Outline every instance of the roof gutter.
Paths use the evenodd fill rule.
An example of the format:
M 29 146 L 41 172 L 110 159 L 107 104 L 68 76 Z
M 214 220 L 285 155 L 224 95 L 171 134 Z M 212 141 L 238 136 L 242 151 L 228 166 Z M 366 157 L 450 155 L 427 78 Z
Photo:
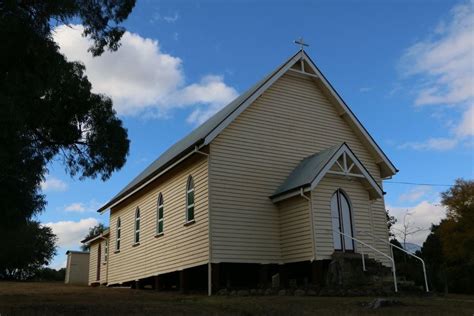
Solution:
M 85 245 L 89 245 L 93 242 L 100 239 L 109 239 L 107 238 L 102 234 L 100 234 L 95 237 L 88 240 L 82 240 L 81 243 L 83 243 Z
M 304 192 L 308 192 L 311 191 L 309 184 L 304 184 L 288 191 L 282 192 L 275 195 L 273 195 L 269 197 L 273 203 L 276 203 L 287 199 L 293 197 L 300 195 L 300 190 Z
M 206 145 L 202 144 L 200 145 L 195 145 L 194 149 L 167 167 L 157 174 L 141 184 L 131 191 L 120 198 L 114 201 L 113 200 L 107 203 L 98 210 L 99 213 L 102 214 L 109 209 L 117 205 L 128 198 L 132 195 L 139 191 L 146 186 L 167 172 L 172 169 L 177 165 L 191 156 L 196 153 L 208 155 L 205 153 L 199 150 Z

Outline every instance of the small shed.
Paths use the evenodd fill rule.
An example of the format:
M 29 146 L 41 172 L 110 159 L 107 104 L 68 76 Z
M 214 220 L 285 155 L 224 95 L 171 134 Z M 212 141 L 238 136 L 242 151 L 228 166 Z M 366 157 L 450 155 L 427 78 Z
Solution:
M 66 253 L 67 257 L 67 261 L 65 277 L 65 284 L 86 285 L 88 284 L 89 264 L 89 252 L 75 251 L 68 250 Z

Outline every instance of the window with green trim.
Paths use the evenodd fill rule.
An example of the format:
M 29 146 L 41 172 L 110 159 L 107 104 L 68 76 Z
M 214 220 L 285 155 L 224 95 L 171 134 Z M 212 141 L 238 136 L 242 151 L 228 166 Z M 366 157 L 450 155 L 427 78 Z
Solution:
M 190 175 L 187 182 L 186 193 L 186 221 L 189 222 L 194 220 L 194 205 L 195 207 L 194 200 L 194 184 L 193 180 L 191 176 Z
M 163 228 L 164 222 L 164 203 L 162 194 L 160 192 L 158 199 L 157 218 L 157 234 L 163 234 L 164 226 Z
M 135 215 L 135 226 L 134 239 L 134 243 L 139 243 L 140 241 L 140 209 L 137 207 Z
M 120 216 L 117 220 L 116 229 L 116 251 L 118 251 L 120 250 L 121 234 L 121 221 Z

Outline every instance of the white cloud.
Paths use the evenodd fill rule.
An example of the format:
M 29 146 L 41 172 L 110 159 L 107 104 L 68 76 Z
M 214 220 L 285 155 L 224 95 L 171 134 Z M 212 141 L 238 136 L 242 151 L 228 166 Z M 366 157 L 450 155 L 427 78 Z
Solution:
M 394 231 L 400 241 L 403 229 L 404 218 L 406 218 L 405 223 L 407 224 L 411 231 L 420 230 L 417 232 L 408 236 L 407 237 L 407 242 L 415 243 L 421 246 L 430 232 L 429 230 L 432 224 L 438 224 L 446 216 L 446 210 L 443 206 L 424 200 L 413 207 L 391 206 L 386 206 L 392 216 L 397 217 L 397 222 L 394 226 Z M 409 215 L 405 217 L 408 211 Z
M 458 140 L 454 138 L 431 138 L 427 140 L 420 142 L 407 142 L 397 147 L 403 149 L 409 148 L 416 150 L 429 150 L 444 151 L 452 149 L 458 144 Z
M 468 109 L 468 110 L 464 112 L 461 122 L 456 127 L 456 134 L 460 137 L 474 136 L 474 105 L 471 105 Z M 474 91 L 474 86 L 472 88 Z
M 65 207 L 65 211 L 70 212 L 82 212 L 86 211 L 86 209 L 83 203 L 73 203 Z
M 168 23 L 173 23 L 177 22 L 180 17 L 178 12 L 173 13 L 175 14 L 162 16 L 159 12 L 156 12 L 156 14 L 155 12 L 150 20 L 150 23 L 156 23 L 154 22 L 164 21 Z
M 414 202 L 419 200 L 431 192 L 431 187 L 429 186 L 424 185 L 420 185 L 415 187 L 407 192 L 401 195 L 400 194 L 399 200 L 403 202 Z
M 120 48 L 115 52 L 106 51 L 101 57 L 93 57 L 87 50 L 91 43 L 89 39 L 82 37 L 83 26 L 74 24 L 71 28 L 63 25 L 56 28 L 53 37 L 60 47 L 61 52 L 70 60 L 83 62 L 86 67 L 86 73 L 93 87 L 94 92 L 106 94 L 112 98 L 116 111 L 122 115 L 145 115 L 155 117 L 166 117 L 169 111 L 176 108 L 193 108 L 203 115 L 198 115 L 194 113 L 188 118 L 189 122 L 197 123 L 203 121 L 203 117 L 215 112 L 237 96 L 237 91 L 225 83 L 223 76 L 207 75 L 197 83 L 186 84 L 182 60 L 178 57 L 162 52 L 158 41 L 148 38 L 144 38 L 137 34 L 126 32 L 122 38 Z M 169 19 L 178 19 L 177 14 Z
M 73 248 L 77 248 L 81 245 L 80 241 L 86 236 L 90 228 L 98 224 L 100 222 L 96 219 L 91 217 L 91 218 L 82 219 L 79 221 L 65 221 L 53 222 L 45 223 L 44 225 L 52 228 L 53 232 L 58 238 L 58 246 L 64 248 L 70 249 Z
M 67 183 L 57 178 L 53 177 L 46 177 L 46 179 L 40 183 L 42 191 L 47 192 L 61 192 L 66 191 L 68 187 Z
M 474 25 L 474 3 L 470 1 L 465 4 L 455 6 L 451 11 L 451 20 L 441 28 L 437 28 L 429 39 L 416 43 L 407 49 L 402 59 L 402 66 L 407 75 L 418 75 L 427 76 L 427 86 L 420 91 L 415 103 L 419 105 L 436 104 L 451 104 L 471 100 L 474 96 L 474 89 L 472 89 L 474 82 L 474 63 L 473 59 L 474 49 L 473 31 Z
M 460 110 L 464 111 L 463 117 L 457 128 L 455 127 L 450 130 L 451 136 L 449 141 L 446 137 L 443 141 L 436 144 L 432 139 L 422 143 L 418 146 L 407 146 L 416 149 L 450 149 L 455 147 L 461 140 L 474 135 L 473 125 L 474 107 L 474 1 L 469 1 L 463 4 L 455 6 L 451 11 L 449 21 L 441 21 L 427 39 L 418 42 L 407 49 L 401 59 L 400 65 L 404 75 L 408 77 L 415 77 L 418 81 L 419 90 L 417 91 L 414 103 L 418 106 L 431 105 L 437 105 L 455 107 Z
M 63 260 L 62 255 L 58 260 L 54 260 L 48 267 L 53 269 L 58 270 L 62 268 L 66 268 L 67 264 L 67 259 L 65 260 Z
M 77 203 L 72 203 L 64 207 L 65 212 L 80 212 L 78 213 L 96 211 L 102 204 L 93 199 L 87 203 L 75 202 Z
M 176 11 L 174 14 L 174 15 L 169 16 L 165 16 L 164 15 L 163 20 L 169 23 L 173 23 L 177 21 L 179 19 L 179 15 Z

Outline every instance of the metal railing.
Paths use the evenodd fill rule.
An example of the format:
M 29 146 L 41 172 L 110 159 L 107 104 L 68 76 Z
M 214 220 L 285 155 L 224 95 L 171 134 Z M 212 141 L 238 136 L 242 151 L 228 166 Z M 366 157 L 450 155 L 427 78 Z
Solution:
M 356 232 L 368 235 L 372 237 L 389 245 L 390 245 L 391 255 L 394 262 L 395 259 L 393 253 L 393 247 L 394 247 L 411 256 L 421 261 L 423 270 L 425 285 L 426 292 L 429 292 L 429 289 L 427 279 L 426 268 L 425 263 L 423 259 L 409 252 L 402 248 L 376 236 L 371 233 L 361 230 L 359 230 Z
M 351 239 L 352 240 L 378 253 L 387 258 L 391 261 L 392 265 L 392 269 L 394 284 L 394 288 L 395 292 L 398 292 L 397 280 L 396 273 L 395 260 L 394 262 L 393 256 L 391 257 L 379 250 L 360 240 L 354 237 L 341 232 L 341 231 L 337 230 L 333 230 L 341 235 Z M 360 249 L 362 257 L 363 270 L 366 271 L 365 268 L 365 260 L 364 256 L 363 249 L 361 246 Z

